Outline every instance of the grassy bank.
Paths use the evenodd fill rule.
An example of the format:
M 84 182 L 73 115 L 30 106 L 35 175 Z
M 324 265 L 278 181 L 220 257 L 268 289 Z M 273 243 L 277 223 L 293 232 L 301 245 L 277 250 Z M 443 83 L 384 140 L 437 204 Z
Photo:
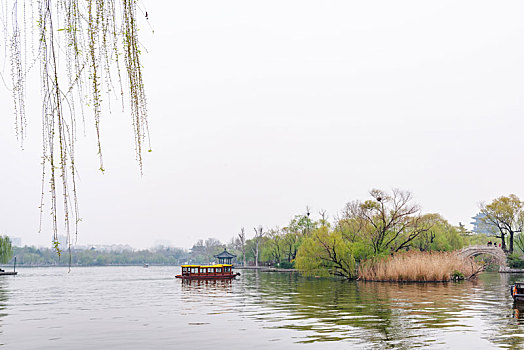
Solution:
M 359 279 L 370 281 L 388 281 L 409 282 L 450 281 L 453 276 L 462 274 L 466 279 L 474 275 L 479 271 L 480 267 L 470 259 L 463 258 L 452 252 L 422 252 L 414 251 L 395 255 L 382 259 L 365 261 L 360 265 L 358 273 Z

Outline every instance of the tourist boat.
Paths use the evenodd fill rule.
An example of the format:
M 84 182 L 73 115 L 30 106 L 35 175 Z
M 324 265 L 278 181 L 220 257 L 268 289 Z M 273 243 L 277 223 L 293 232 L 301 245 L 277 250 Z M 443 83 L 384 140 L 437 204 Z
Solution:
M 232 259 L 236 257 L 236 255 L 229 253 L 225 248 L 222 253 L 213 256 L 218 260 L 219 264 L 213 265 L 181 265 L 182 271 L 181 275 L 176 275 L 177 278 L 192 280 L 197 279 L 207 280 L 212 279 L 232 279 L 241 274 L 233 272 Z
M 515 302 L 524 302 L 524 282 L 515 282 L 515 283 L 511 288 L 511 294 Z
M 234 273 L 233 268 L 231 264 L 218 264 L 214 265 L 181 265 L 182 271 L 181 275 L 176 275 L 176 278 L 193 280 L 194 279 L 232 279 L 241 274 L 238 273 Z

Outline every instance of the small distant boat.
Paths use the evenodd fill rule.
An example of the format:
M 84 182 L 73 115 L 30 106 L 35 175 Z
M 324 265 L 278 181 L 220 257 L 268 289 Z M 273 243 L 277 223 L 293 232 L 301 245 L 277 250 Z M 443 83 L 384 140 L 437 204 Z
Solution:
M 12 271 L 0 271 L 0 276 L 7 275 L 17 275 L 18 272 Z
M 515 283 L 511 288 L 511 295 L 516 302 L 524 302 L 524 282 L 515 282 Z
M 17 275 L 17 271 L 16 273 L 15 268 L 14 266 L 13 271 L 5 271 L 4 269 L 0 268 L 0 276 L 7 275 Z M 16 263 L 16 256 L 15 258 L 15 265 Z
M 241 274 L 239 273 L 234 273 L 232 265 L 228 264 L 219 264 L 217 265 L 182 265 L 182 274 L 174 276 L 177 278 L 193 280 L 194 279 L 232 279 Z
M 143 265 L 144 268 L 148 268 L 149 266 L 149 264 L 145 263 Z

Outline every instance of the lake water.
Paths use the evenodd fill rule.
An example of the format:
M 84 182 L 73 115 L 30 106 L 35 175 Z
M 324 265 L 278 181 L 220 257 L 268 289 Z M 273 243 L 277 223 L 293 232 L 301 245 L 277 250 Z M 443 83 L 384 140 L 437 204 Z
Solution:
M 270 349 L 313 349 L 426 348 L 524 348 L 524 309 L 519 313 L 509 295 L 509 284 L 524 276 L 489 273 L 482 274 L 477 281 L 441 284 L 410 284 L 350 282 L 301 277 L 297 274 L 275 273 L 241 270 L 241 276 L 232 281 L 182 281 L 174 278 L 180 267 L 109 267 L 73 268 L 69 274 L 66 268 L 20 268 L 18 276 L 0 276 L 0 348 L 13 349 L 241 349 L 249 348 Z

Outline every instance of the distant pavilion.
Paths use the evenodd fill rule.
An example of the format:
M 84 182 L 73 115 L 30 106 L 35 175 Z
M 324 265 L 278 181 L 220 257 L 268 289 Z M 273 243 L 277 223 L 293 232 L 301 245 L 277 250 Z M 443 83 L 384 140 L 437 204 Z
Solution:
M 232 259 L 237 257 L 235 255 L 228 252 L 227 251 L 225 247 L 224 250 L 222 253 L 213 256 L 218 259 L 218 263 L 221 264 L 232 264 Z

